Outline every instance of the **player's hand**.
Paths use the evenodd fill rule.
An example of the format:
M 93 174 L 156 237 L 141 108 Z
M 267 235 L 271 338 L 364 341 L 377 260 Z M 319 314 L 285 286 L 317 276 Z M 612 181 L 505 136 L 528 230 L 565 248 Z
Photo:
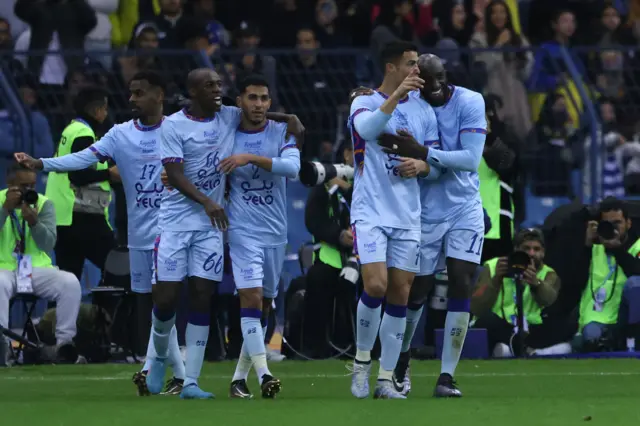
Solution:
M 249 163 L 250 159 L 249 155 L 243 154 L 236 154 L 238 155 L 233 155 L 222 160 L 218 166 L 218 170 L 226 174 L 230 173 L 234 170 L 239 167 L 243 167 Z
M 37 215 L 37 211 L 25 203 L 24 202 L 21 206 L 21 210 L 22 216 L 28 224 L 29 226 L 33 226 L 37 223 L 38 219 Z
M 353 247 L 354 242 L 353 237 L 352 231 L 350 229 L 346 229 L 341 231 L 339 239 L 341 245 L 345 247 L 349 247 L 349 248 Z
M 388 154 L 392 154 L 404 157 L 420 159 L 426 159 L 428 152 L 428 148 L 420 143 L 410 134 L 404 130 L 398 130 L 396 135 L 388 133 L 383 133 L 378 139 L 378 143 L 383 147 L 383 151 Z
M 508 258 L 507 257 L 500 257 L 496 265 L 494 279 L 495 280 L 494 285 L 497 281 L 501 286 L 503 278 L 508 274 L 509 267 L 508 260 Z
M 402 162 L 397 168 L 401 176 L 405 178 L 412 178 L 416 177 L 421 174 L 428 174 L 430 170 L 430 166 L 424 161 L 410 158 L 400 157 L 400 159 Z
M 5 201 L 2 208 L 8 212 L 14 211 L 13 210 L 22 204 L 22 193 L 19 187 L 13 186 L 8 188 Z
M 305 127 L 296 115 L 289 115 L 287 122 L 287 136 L 290 135 L 294 136 L 297 140 L 298 148 L 301 148 L 303 143 L 305 131 Z
M 164 167 L 161 173 L 161 182 L 164 187 L 169 191 L 172 191 L 173 189 L 169 182 L 168 175 Z
M 28 169 L 35 170 L 43 170 L 43 162 L 39 159 L 35 159 L 27 154 L 22 152 L 18 153 L 14 153 L 14 157 L 17 162 L 22 166 Z
M 348 182 L 338 177 L 336 177 L 328 181 L 328 184 L 330 188 L 336 185 L 341 189 L 345 191 L 351 188 L 351 184 Z
M 619 236 L 618 232 L 616 230 L 616 235 L 617 236 L 612 239 L 608 240 L 601 239 L 601 242 L 603 246 L 607 249 L 616 249 L 620 247 L 621 247 L 622 243 Z
M 108 169 L 109 173 L 109 179 L 111 182 L 115 182 L 119 183 L 122 182 L 120 174 L 118 169 L 117 166 L 113 166 Z
M 585 241 L 585 245 L 589 247 L 591 246 L 597 241 L 598 237 L 597 232 L 598 222 L 596 221 L 589 221 L 587 227 Z
M 537 272 L 535 268 L 535 264 L 533 260 L 533 258 L 525 271 L 523 275 L 523 281 L 530 285 L 531 286 L 536 287 L 538 284 Z
M 205 211 L 214 227 L 222 231 L 226 231 L 228 228 L 228 219 L 225 212 L 224 208 L 211 200 L 210 200 L 204 205 Z
M 375 90 L 365 87 L 361 86 L 352 90 L 349 94 L 349 105 L 351 105 L 354 99 L 359 96 L 369 96 L 373 94 Z
M 398 99 L 402 99 L 406 97 L 409 92 L 422 89 L 424 84 L 424 80 L 417 75 L 417 71 L 415 71 L 405 78 L 405 79 L 395 91 L 392 95 Z

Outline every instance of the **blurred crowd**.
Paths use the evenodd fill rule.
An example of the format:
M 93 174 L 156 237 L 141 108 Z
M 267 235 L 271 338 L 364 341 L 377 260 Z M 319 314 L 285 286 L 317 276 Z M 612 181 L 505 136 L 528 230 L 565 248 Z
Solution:
M 256 71 L 267 76 L 274 99 L 273 108 L 297 113 L 309 131 L 304 157 L 331 160 L 345 135 L 346 93 L 356 85 L 372 86 L 379 82 L 378 50 L 390 40 L 401 39 L 415 42 L 422 51 L 431 51 L 444 57 L 451 82 L 483 92 L 489 110 L 496 113 L 492 120 L 494 136 L 515 151 L 521 169 L 531 171 L 515 180 L 531 182 L 534 195 L 578 197 L 591 192 L 589 156 L 594 135 L 600 155 L 596 174 L 602 195 L 640 194 L 640 129 L 636 122 L 639 104 L 637 47 L 640 39 L 640 0 L 305 0 L 4 0 L 0 6 L 0 67 L 13 80 L 17 93 L 29 110 L 32 126 L 32 153 L 37 156 L 50 156 L 61 131 L 74 115 L 71 100 L 81 87 L 94 83 L 110 90 L 110 116 L 117 122 L 128 118 L 126 82 L 141 69 L 161 70 L 171 83 L 172 100 L 184 95 L 184 78 L 189 69 L 199 66 L 215 67 L 225 78 L 227 103 L 235 103 L 235 80 Z M 18 132 L 5 104 L 0 106 L 0 129 L 10 135 Z M 585 99 L 592 101 L 598 121 L 597 132 L 593 131 Z M 583 182 L 575 178 L 576 170 L 585 170 Z

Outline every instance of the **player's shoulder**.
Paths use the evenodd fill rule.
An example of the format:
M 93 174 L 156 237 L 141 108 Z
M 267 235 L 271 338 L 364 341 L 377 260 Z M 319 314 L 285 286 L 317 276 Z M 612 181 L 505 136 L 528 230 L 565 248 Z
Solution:
M 229 118 L 233 119 L 235 118 L 239 118 L 241 114 L 241 109 L 235 106 L 228 106 L 222 105 L 220 110 L 219 113 L 222 117 L 226 119 Z
M 455 86 L 454 90 L 457 96 L 457 102 L 461 107 L 470 106 L 476 107 L 481 105 L 484 109 L 484 99 L 481 93 L 459 86 Z
M 183 110 L 180 110 L 168 116 L 166 116 L 163 122 L 162 127 L 175 125 L 177 123 L 183 122 L 188 119 L 185 114 Z
M 128 121 L 120 123 L 114 125 L 109 129 L 108 134 L 112 135 L 112 136 L 132 133 L 135 128 L 135 124 L 133 119 Z
M 284 122 L 279 122 L 272 120 L 268 120 L 268 128 L 267 126 L 268 131 L 277 134 L 285 133 L 287 130 L 288 125 Z
M 354 99 L 351 105 L 350 110 L 351 115 L 357 111 L 361 109 L 370 110 L 372 111 L 376 109 L 383 103 L 384 99 L 376 91 L 371 95 L 361 95 L 355 98 Z

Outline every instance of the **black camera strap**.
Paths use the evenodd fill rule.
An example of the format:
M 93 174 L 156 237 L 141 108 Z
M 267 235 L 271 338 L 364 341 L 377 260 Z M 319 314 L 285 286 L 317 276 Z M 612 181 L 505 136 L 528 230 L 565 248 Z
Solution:
M 10 214 L 12 225 L 16 234 L 18 235 L 19 240 L 17 246 L 20 254 L 24 254 L 25 250 L 26 238 L 26 225 L 25 220 L 23 217 L 21 223 L 14 210 Z

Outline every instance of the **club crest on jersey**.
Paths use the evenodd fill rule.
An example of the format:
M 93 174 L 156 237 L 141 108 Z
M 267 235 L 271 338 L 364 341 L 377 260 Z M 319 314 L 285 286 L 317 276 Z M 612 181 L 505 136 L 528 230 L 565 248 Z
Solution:
M 218 142 L 219 136 L 219 132 L 215 130 L 207 131 L 206 130 L 202 133 L 204 133 L 204 138 L 207 144 L 212 145 Z

